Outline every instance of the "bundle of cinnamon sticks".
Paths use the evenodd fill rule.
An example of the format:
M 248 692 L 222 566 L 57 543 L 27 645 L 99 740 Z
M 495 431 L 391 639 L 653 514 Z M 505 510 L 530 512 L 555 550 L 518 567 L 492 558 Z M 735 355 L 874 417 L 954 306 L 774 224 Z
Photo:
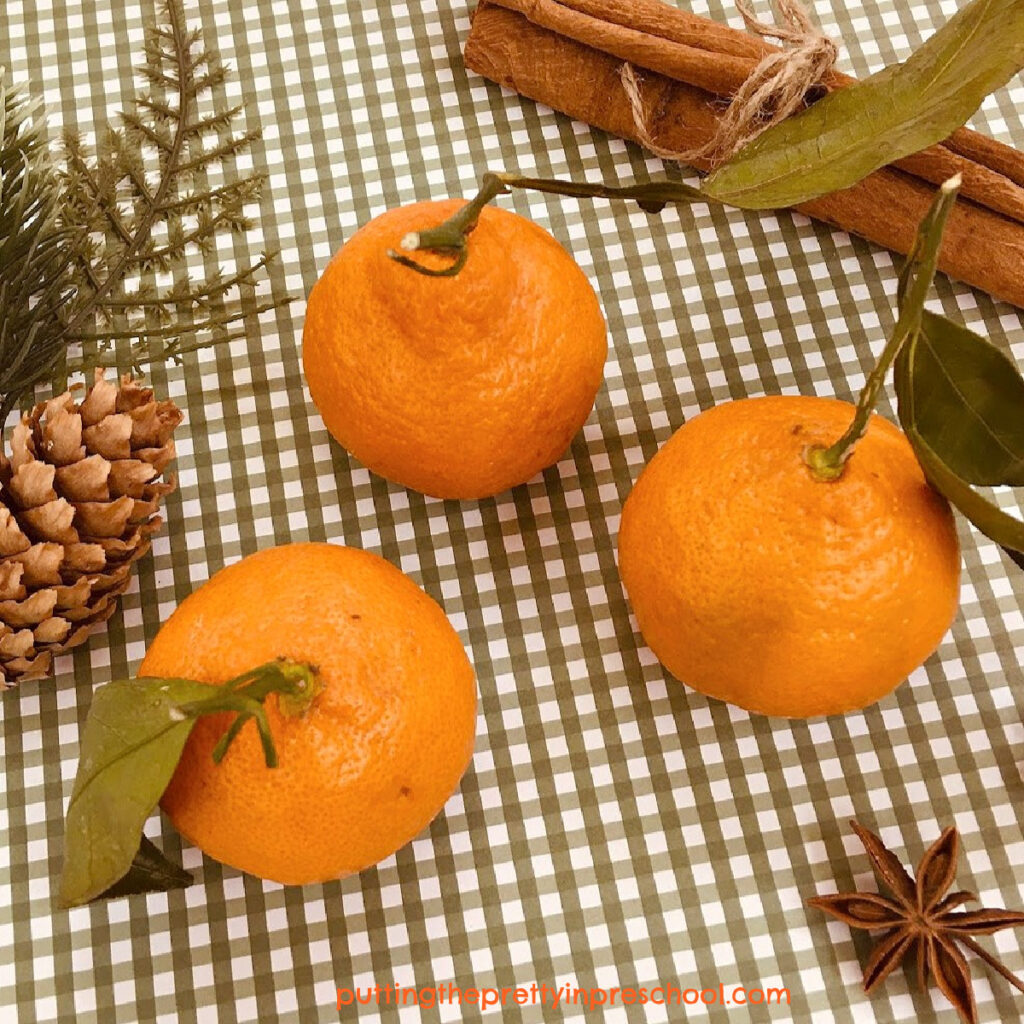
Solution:
M 777 49 L 760 38 L 656 0 L 480 0 L 465 47 L 465 66 L 496 82 L 585 122 L 639 143 L 641 134 L 619 74 L 624 61 L 635 67 L 641 79 L 646 131 L 661 149 L 687 152 L 707 145 L 727 102 L 765 54 Z M 960 129 L 944 142 L 873 173 L 853 187 L 800 205 L 801 212 L 905 255 L 938 185 L 957 172 L 964 178 L 960 197 L 948 223 L 939 266 L 948 274 L 1024 309 L 1024 153 L 970 130 Z M 829 90 L 849 86 L 854 80 L 834 72 L 822 85 Z M 695 160 L 699 170 L 709 170 L 708 164 Z

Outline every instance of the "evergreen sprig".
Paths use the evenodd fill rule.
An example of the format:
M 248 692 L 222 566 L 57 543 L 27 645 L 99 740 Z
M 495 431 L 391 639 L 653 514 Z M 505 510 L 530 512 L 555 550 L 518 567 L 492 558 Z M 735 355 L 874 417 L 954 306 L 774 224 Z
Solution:
M 48 155 L 39 104 L 8 85 L 4 71 L 0 68 L 0 425 L 21 394 L 46 378 L 65 350 L 61 312 L 72 294 L 69 267 L 72 237 L 58 222 L 60 187 Z
M 144 60 L 137 71 L 146 88 L 120 118 L 121 125 L 99 132 L 93 153 L 73 133 L 65 135 L 62 167 L 51 169 L 42 132 L 21 130 L 21 145 L 38 165 L 24 206 L 39 192 L 38 248 L 46 239 L 50 263 L 39 257 L 29 266 L 7 260 L 32 225 L 6 205 L 14 206 L 20 196 L 5 185 L 0 210 L 0 275 L 16 275 L 33 298 L 25 315 L 0 336 L 0 391 L 7 412 L 21 395 L 51 375 L 114 359 L 138 367 L 147 362 L 172 359 L 209 344 L 242 336 L 241 321 L 276 307 L 288 299 L 256 296 L 259 279 L 274 256 L 265 254 L 227 274 L 217 268 L 194 279 L 187 270 L 189 255 L 210 256 L 223 236 L 253 228 L 245 209 L 259 201 L 265 176 L 223 173 L 217 187 L 208 186 L 208 173 L 245 151 L 260 135 L 259 129 L 233 130 L 243 106 L 215 107 L 212 113 L 199 114 L 204 102 L 225 82 L 230 71 L 203 45 L 201 31 L 187 27 L 182 0 L 161 0 L 159 20 L 147 29 Z M 19 136 L 4 136 L 0 167 L 19 160 Z

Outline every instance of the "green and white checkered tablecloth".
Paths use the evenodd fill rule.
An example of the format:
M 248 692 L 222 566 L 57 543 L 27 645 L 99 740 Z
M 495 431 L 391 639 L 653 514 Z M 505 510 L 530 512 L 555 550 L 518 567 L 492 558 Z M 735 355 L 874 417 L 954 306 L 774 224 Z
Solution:
M 1024 905 L 1023 575 L 1009 572 L 995 546 L 964 527 L 962 610 L 936 655 L 892 696 L 862 713 L 806 724 L 756 718 L 688 691 L 666 676 L 639 638 L 615 569 L 620 506 L 644 463 L 685 419 L 721 400 L 771 392 L 855 396 L 890 324 L 895 277 L 889 254 L 799 217 L 680 208 L 653 218 L 626 206 L 520 194 L 504 201 L 549 228 L 581 264 L 600 294 L 613 345 L 594 414 L 558 465 L 516 491 L 473 504 L 430 500 L 372 476 L 331 442 L 305 390 L 298 357 L 304 302 L 263 317 L 259 333 L 151 375 L 188 412 L 167 525 L 107 630 L 58 664 L 58 679 L 3 694 L 0 787 L 0 1022 L 264 1022 L 477 1020 L 478 1007 L 336 1008 L 338 986 L 572 986 L 789 987 L 790 1007 L 618 1007 L 590 1012 L 595 1021 L 956 1022 L 942 997 L 918 994 L 899 971 L 870 1001 L 858 989 L 866 939 L 802 906 L 806 896 L 874 881 L 846 820 L 855 815 L 912 862 L 949 822 L 964 833 L 959 884 L 995 907 Z M 377 868 L 341 882 L 295 889 L 262 882 L 205 859 L 155 817 L 146 832 L 198 874 L 194 888 L 58 913 L 50 905 L 61 863 L 62 818 L 77 763 L 79 732 L 94 685 L 132 671 L 163 618 L 211 572 L 257 548 L 300 539 L 337 541 L 382 553 L 442 602 L 476 663 L 481 697 L 476 757 L 460 789 L 426 833 Z M 254 248 L 281 248 L 275 285 L 302 298 L 341 241 L 376 213 L 411 200 L 471 193 L 484 167 L 624 182 L 663 172 L 660 160 L 466 73 L 459 54 L 470 20 L 465 0 L 186 0 L 189 15 L 235 70 L 227 98 L 249 97 L 264 131 L 251 160 L 270 174 Z M 129 102 L 149 0 L 7 0 L 0 7 L 0 63 L 46 98 L 53 125 L 89 130 Z M 862 75 L 905 54 L 958 7 L 956 0 L 816 0 L 823 28 L 844 40 L 843 66 Z M 1021 312 L 941 279 L 940 304 L 1024 358 Z M 1020 80 L 984 104 L 975 126 L 1024 147 Z M 985 1024 L 1024 1016 L 1024 999 L 978 965 L 976 992 Z M 505 1005 L 489 1018 L 530 1021 L 580 1019 L 585 1009 Z M 1017 971 L 1024 970 L 1022 937 L 1008 932 L 983 941 Z M 691 0 L 693 10 L 740 24 L 730 0 Z M 247 249 L 243 238 L 216 255 L 223 265 Z

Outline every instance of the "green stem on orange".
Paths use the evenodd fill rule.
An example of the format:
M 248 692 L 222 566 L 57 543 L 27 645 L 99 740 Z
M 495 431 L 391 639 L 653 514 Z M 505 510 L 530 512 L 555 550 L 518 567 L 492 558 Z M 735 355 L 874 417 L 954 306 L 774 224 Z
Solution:
M 400 241 L 400 247 L 406 251 L 429 251 L 454 255 L 456 260 L 448 266 L 440 269 L 430 268 L 393 250 L 388 249 L 388 256 L 407 267 L 428 276 L 456 276 L 468 260 L 468 237 L 477 224 L 482 209 L 498 195 L 508 192 L 499 175 L 488 172 L 483 176 L 478 194 L 450 218 L 434 228 L 408 234 Z
M 942 185 L 920 226 L 913 246 L 900 276 L 898 295 L 899 315 L 893 332 L 859 396 L 854 417 L 847 431 L 831 446 L 816 445 L 808 447 L 804 453 L 804 460 L 814 476 L 825 483 L 840 478 L 857 444 L 865 434 L 889 371 L 903 346 L 920 332 L 924 304 L 936 273 L 943 232 L 961 183 L 960 175 L 956 175 Z
M 277 767 L 277 754 L 263 703 L 272 692 L 278 694 L 278 705 L 281 713 L 291 718 L 304 714 L 323 687 L 315 667 L 285 659 L 278 659 L 247 671 L 225 683 L 217 693 L 208 698 L 181 706 L 182 713 L 192 716 L 221 712 L 237 712 L 236 718 L 217 743 L 212 755 L 215 763 L 221 762 L 228 748 L 246 723 L 251 719 L 257 724 L 267 767 Z
M 456 276 L 468 260 L 468 241 L 483 208 L 498 196 L 517 188 L 573 197 L 635 200 L 647 212 L 658 213 L 670 202 L 716 202 L 695 188 L 679 182 L 663 181 L 620 187 L 578 182 L 533 178 L 505 172 L 488 172 L 483 175 L 477 195 L 454 215 L 435 228 L 409 233 L 399 244 L 405 252 L 428 251 L 455 256 L 451 265 L 438 269 L 430 268 L 394 250 L 388 250 L 389 257 L 417 272 L 430 276 Z

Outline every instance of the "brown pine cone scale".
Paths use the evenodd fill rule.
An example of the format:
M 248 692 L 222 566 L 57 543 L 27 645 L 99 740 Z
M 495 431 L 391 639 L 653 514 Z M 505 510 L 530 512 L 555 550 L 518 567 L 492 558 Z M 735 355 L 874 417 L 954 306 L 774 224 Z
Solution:
M 94 383 L 79 403 L 72 390 L 36 406 L 13 430 L 8 454 L 0 450 L 0 690 L 22 680 L 51 675 L 53 656 L 82 643 L 94 626 L 109 619 L 130 582 L 133 564 L 149 550 L 151 536 L 163 524 L 158 512 L 163 498 L 174 489 L 174 481 L 160 478 L 175 454 L 173 432 L 184 417 L 173 401 L 156 401 L 152 391 L 126 376 L 118 387 L 98 369 Z

